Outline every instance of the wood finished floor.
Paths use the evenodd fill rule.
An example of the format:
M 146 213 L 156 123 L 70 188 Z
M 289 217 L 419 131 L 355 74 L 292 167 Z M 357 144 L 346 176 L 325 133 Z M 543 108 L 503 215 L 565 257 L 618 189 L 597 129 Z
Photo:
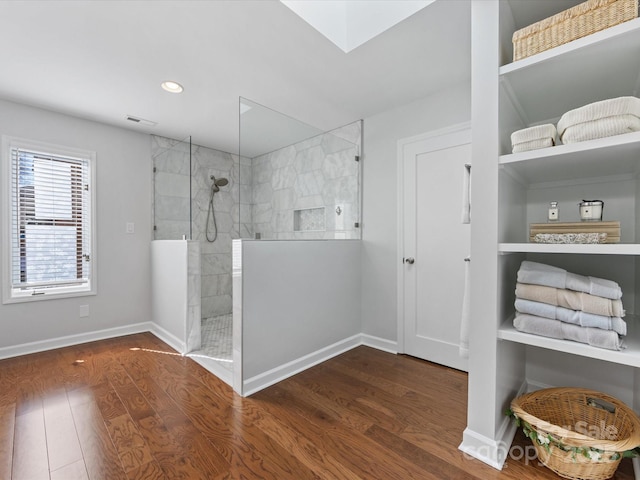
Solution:
M 151 334 L 139 334 L 0 361 L 0 480 L 239 479 L 303 480 L 308 479 L 555 479 L 560 478 L 536 463 L 510 458 L 501 472 L 463 455 L 457 448 L 466 424 L 467 375 L 463 373 L 406 356 L 397 356 L 361 346 L 245 399 L 235 395 L 229 387 L 188 358 L 182 357 Z M 614 478 L 624 480 L 634 478 L 629 460 L 625 460 Z M 518 433 L 515 445 L 527 445 L 526 440 Z

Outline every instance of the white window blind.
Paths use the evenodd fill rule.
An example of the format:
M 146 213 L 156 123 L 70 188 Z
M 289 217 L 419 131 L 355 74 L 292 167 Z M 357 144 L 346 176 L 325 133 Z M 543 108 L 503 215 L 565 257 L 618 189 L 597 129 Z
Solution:
M 9 147 L 11 184 L 10 191 L 10 284 L 12 297 L 73 293 L 91 291 L 92 265 L 92 189 L 91 180 L 92 156 L 66 156 L 13 145 Z

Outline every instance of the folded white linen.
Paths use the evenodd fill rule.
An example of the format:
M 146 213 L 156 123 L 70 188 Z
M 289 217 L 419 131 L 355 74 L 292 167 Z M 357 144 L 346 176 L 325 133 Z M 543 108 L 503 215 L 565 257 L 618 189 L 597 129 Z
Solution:
M 561 136 L 562 144 L 569 144 L 601 138 L 640 131 L 640 118 L 633 115 L 620 115 L 614 117 L 604 118 L 588 121 L 567 127 Z
M 633 96 L 624 96 L 591 103 L 569 111 L 562 115 L 557 125 L 557 132 L 561 137 L 567 128 L 573 126 L 586 122 L 628 115 L 640 117 L 640 99 Z
M 544 148 L 555 146 L 555 142 L 553 138 L 542 138 L 519 143 L 512 145 L 512 153 L 515 153 Z
M 539 285 L 517 283 L 515 292 L 516 297 L 554 305 L 574 310 L 612 317 L 625 317 L 625 312 L 621 300 L 613 300 L 585 293 Z
M 533 315 L 561 321 L 583 327 L 598 328 L 605 330 L 612 330 L 623 336 L 627 334 L 627 326 L 625 321 L 619 317 L 613 317 L 591 314 L 587 312 L 578 311 L 539 302 L 524 299 L 516 298 L 515 305 L 516 310 L 520 313 Z
M 510 138 L 512 145 L 546 138 L 555 139 L 557 135 L 557 130 L 555 124 L 542 124 L 518 130 L 512 133 Z
M 517 274 L 517 282 L 522 283 L 547 286 L 562 289 L 566 289 L 585 293 L 610 299 L 616 300 L 622 298 L 622 291 L 619 285 L 614 281 L 588 276 L 584 276 L 568 272 L 563 269 L 540 263 L 525 260 L 521 264 L 520 268 Z
M 591 346 L 603 348 L 611 350 L 621 350 L 625 347 L 623 342 L 617 333 L 611 330 L 604 330 L 596 328 L 581 327 L 555 320 L 524 314 L 517 314 L 513 322 L 516 329 L 522 332 L 534 334 L 552 338 L 570 340 L 591 345 Z

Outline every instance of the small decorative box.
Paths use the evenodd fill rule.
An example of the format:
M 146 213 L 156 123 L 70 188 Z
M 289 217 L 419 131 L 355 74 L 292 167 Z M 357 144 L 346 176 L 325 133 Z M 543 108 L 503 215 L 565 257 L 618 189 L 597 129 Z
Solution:
M 597 242 L 590 238 L 588 242 L 586 241 L 588 237 L 584 237 L 585 243 L 620 243 L 620 238 L 621 230 L 619 221 L 600 221 L 598 222 L 561 222 L 539 223 L 531 223 L 529 231 L 529 241 L 533 243 L 560 243 L 561 237 L 556 237 L 556 235 L 567 235 L 568 239 L 571 235 L 582 234 L 606 234 L 606 236 L 597 236 Z M 561 243 L 568 243 L 567 240 Z

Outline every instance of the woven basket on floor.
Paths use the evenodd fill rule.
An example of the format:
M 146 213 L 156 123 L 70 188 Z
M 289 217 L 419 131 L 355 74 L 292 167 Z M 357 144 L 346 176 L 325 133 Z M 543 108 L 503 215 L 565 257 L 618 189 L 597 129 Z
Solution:
M 590 0 L 519 30 L 513 34 L 514 61 L 536 54 L 632 19 L 638 17 L 638 0 Z
M 613 476 L 621 460 L 623 452 L 640 446 L 640 420 L 633 410 L 615 398 L 600 392 L 576 388 L 549 388 L 523 395 L 512 401 L 511 408 L 515 416 L 528 424 L 545 445 L 532 438 L 539 460 L 546 466 L 562 477 L 577 480 L 605 480 Z M 591 451 L 596 458 L 587 455 L 590 448 L 599 449 L 602 453 Z

